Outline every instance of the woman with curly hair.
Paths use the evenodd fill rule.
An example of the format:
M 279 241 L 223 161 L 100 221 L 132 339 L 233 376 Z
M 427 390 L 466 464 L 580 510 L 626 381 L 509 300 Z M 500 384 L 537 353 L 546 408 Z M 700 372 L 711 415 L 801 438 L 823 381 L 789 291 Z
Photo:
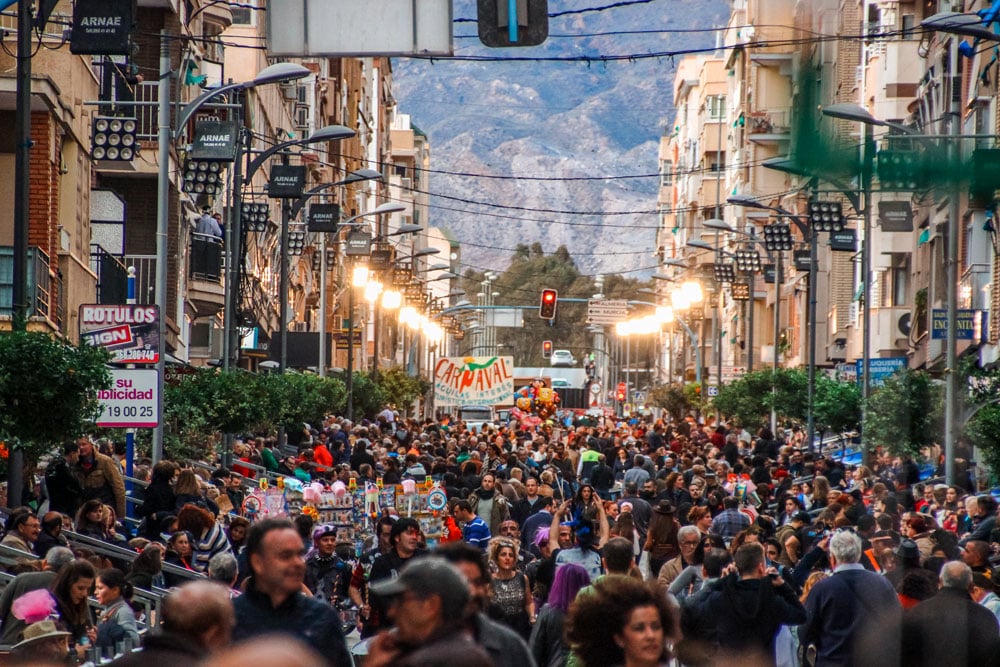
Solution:
M 185 504 L 178 513 L 178 530 L 190 533 L 193 537 L 191 566 L 198 572 L 205 573 L 212 557 L 223 552 L 232 552 L 227 536 L 210 511 L 193 504 Z
M 497 537 L 490 540 L 489 547 L 489 563 L 493 574 L 490 582 L 491 594 L 491 614 L 495 619 L 514 630 L 527 641 L 534 618 L 534 603 L 527 575 L 517 570 L 518 556 L 518 543 L 508 538 Z
M 667 641 L 673 635 L 677 620 L 660 588 L 629 577 L 611 576 L 598 581 L 592 586 L 593 593 L 577 599 L 571 607 L 567 620 L 566 635 L 575 656 L 584 667 L 603 667 L 609 665 L 621 665 L 625 667 L 657 667 L 667 664 L 671 657 Z

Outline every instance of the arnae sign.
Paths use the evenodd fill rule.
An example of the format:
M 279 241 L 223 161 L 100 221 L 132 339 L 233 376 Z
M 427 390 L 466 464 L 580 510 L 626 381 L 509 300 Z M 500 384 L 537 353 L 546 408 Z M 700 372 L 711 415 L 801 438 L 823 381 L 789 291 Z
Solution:
M 73 18 L 70 41 L 70 50 L 72 54 L 113 55 L 131 55 L 130 41 L 136 14 L 136 0 L 79 0 L 74 3 Z

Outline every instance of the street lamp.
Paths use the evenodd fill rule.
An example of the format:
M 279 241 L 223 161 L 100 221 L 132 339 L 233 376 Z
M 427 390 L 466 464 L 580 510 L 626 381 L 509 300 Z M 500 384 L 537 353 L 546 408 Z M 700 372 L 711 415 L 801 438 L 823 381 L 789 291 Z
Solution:
M 309 75 L 311 71 L 302 65 L 291 63 L 277 63 L 264 69 L 250 82 L 232 83 L 204 92 L 182 109 L 177 119 L 176 130 L 171 130 L 170 113 L 171 60 L 170 48 L 172 41 L 161 31 L 158 95 L 158 162 L 156 229 L 156 269 L 155 300 L 160 312 L 158 331 L 158 338 L 161 345 L 165 345 L 166 334 L 168 266 L 169 208 L 169 154 L 170 144 L 184 129 L 188 120 L 205 104 L 218 95 L 231 91 L 252 88 L 262 85 L 300 79 Z M 163 412 L 165 357 L 165 348 L 160 355 L 157 365 L 157 397 L 159 419 L 152 438 L 152 461 L 154 465 L 161 460 L 163 452 Z M 235 311 L 230 314 L 227 305 L 226 313 L 231 324 L 236 315 Z M 226 340 L 231 341 L 230 334 L 226 331 Z M 231 287 L 230 291 L 238 294 L 238 290 Z M 228 358 L 223 361 L 228 368 Z M 240 256 L 234 253 L 233 258 Z
M 382 181 L 382 174 L 376 170 L 365 168 L 350 172 L 342 179 L 327 183 L 322 183 L 317 185 L 303 193 L 292 206 L 289 215 L 290 219 L 296 219 L 299 213 L 309 199 L 327 189 L 338 186 L 373 180 Z
M 810 451 L 814 446 L 814 406 L 815 386 L 816 278 L 818 267 L 815 228 L 809 228 L 800 217 L 781 207 L 768 205 L 746 195 L 734 195 L 726 199 L 728 204 L 774 212 L 794 222 L 804 237 L 810 239 L 810 261 L 808 279 L 808 354 L 809 362 L 807 366 L 807 435 Z M 779 367 L 780 314 L 781 289 L 783 281 L 783 252 L 792 249 L 793 244 L 789 225 L 779 222 L 765 226 L 763 243 L 767 252 L 775 252 L 775 292 L 773 330 L 773 353 L 772 368 L 775 375 Z M 770 161 L 778 170 L 799 174 L 788 160 L 781 158 Z M 777 410 L 772 407 L 771 428 L 776 434 L 777 424 Z

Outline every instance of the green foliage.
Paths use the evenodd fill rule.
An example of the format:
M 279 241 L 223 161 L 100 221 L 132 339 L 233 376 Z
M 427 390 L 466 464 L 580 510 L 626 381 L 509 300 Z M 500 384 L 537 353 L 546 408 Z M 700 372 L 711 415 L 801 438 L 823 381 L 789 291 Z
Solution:
M 682 420 L 697 403 L 692 403 L 682 387 L 676 384 L 661 384 L 654 388 L 649 395 L 649 400 L 652 405 L 659 407 L 665 410 L 676 420 Z
M 96 391 L 111 387 L 111 377 L 106 365 L 109 358 L 105 349 L 84 344 L 76 346 L 59 341 L 44 333 L 19 331 L 0 335 L 0 438 L 9 438 L 24 447 L 26 463 L 32 463 L 56 446 L 93 428 L 93 421 L 101 413 Z
M 871 445 L 881 446 L 894 455 L 917 455 L 920 449 L 938 440 L 941 434 L 942 390 L 934 382 L 929 374 L 923 371 L 904 369 L 885 381 L 884 386 L 874 391 L 869 399 L 864 425 L 865 439 Z
M 297 373 L 273 374 L 258 374 L 237 370 L 204 369 L 187 369 L 169 374 L 165 392 L 165 448 L 169 456 L 182 458 L 207 455 L 223 433 L 273 433 L 280 425 L 290 430 L 300 428 L 302 423 L 320 420 L 325 414 L 340 410 L 345 402 L 345 388 L 341 380 Z
M 713 401 L 714 407 L 724 416 L 736 419 L 740 424 L 752 429 L 767 422 L 773 405 L 780 418 L 801 421 L 806 419 L 808 408 L 808 376 L 804 370 L 779 368 L 776 372 L 771 369 L 755 371 L 721 387 L 718 395 Z
M 378 370 L 377 382 L 384 393 L 387 402 L 392 404 L 403 410 L 409 406 L 418 398 L 428 392 L 431 387 L 431 383 L 422 377 L 413 377 L 407 374 L 403 367 L 398 365 Z
M 992 404 L 984 407 L 975 413 L 966 426 L 966 434 L 970 442 L 981 451 L 984 461 L 995 475 L 1000 471 L 1000 405 Z
M 827 377 L 817 375 L 814 402 L 814 420 L 817 433 L 822 434 L 826 432 L 840 433 L 853 430 L 860 425 L 862 414 L 861 390 L 856 383 L 839 382 Z
M 366 372 L 354 371 L 353 376 L 353 386 L 352 390 L 353 400 L 352 404 L 354 421 L 358 421 L 363 418 L 373 420 L 379 411 L 383 408 L 387 401 L 387 395 L 379 385 Z

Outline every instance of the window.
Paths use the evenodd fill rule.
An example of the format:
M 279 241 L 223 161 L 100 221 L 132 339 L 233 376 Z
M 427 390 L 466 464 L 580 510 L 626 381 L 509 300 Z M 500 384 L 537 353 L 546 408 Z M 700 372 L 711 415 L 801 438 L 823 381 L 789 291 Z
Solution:
M 916 30 L 916 22 L 914 14 L 903 14 L 901 21 L 902 38 L 908 40 L 918 39 L 918 36 Z
M 670 160 L 661 160 L 660 167 L 660 184 L 662 187 L 671 186 L 673 183 L 673 177 L 674 173 L 673 162 Z
M 231 8 L 234 25 L 246 25 L 251 26 L 256 25 L 256 10 L 257 0 L 242 0 L 239 4 L 245 6 L 240 6 L 232 5 Z
M 706 100 L 706 111 L 709 120 L 720 120 L 725 116 L 726 96 L 722 95 L 717 95 L 715 96 L 709 96 Z

